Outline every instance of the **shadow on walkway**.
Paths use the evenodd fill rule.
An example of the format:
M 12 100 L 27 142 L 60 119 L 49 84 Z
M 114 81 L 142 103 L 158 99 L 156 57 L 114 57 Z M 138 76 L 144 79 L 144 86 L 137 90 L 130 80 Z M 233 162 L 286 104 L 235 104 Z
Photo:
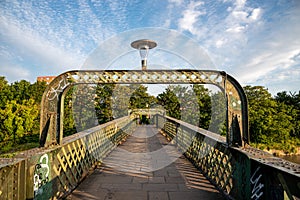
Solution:
M 173 200 L 225 199 L 215 188 L 199 171 L 164 138 L 154 126 L 146 125 L 144 126 L 139 126 L 133 135 L 128 138 L 127 141 L 120 145 L 104 159 L 101 166 L 96 168 L 94 172 L 83 181 L 66 199 L 79 200 L 85 199 L 98 200 L 112 200 L 116 199 L 123 200 L 145 199 L 152 200 Z

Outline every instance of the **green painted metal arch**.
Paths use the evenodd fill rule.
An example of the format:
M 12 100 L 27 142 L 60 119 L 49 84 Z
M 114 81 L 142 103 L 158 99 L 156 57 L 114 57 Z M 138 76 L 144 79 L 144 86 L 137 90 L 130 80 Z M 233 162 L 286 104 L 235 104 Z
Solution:
M 40 146 L 47 146 L 60 144 L 62 136 L 61 128 L 62 130 L 61 120 L 63 116 L 61 107 L 63 106 L 62 101 L 66 90 L 73 85 L 80 84 L 105 84 L 109 83 L 120 84 L 126 83 L 135 84 L 168 84 L 172 83 L 185 84 L 211 84 L 217 86 L 225 93 L 227 100 L 227 143 L 230 145 L 234 145 L 243 146 L 249 142 L 248 119 L 248 108 L 246 96 L 240 84 L 234 78 L 223 71 L 207 70 L 123 70 L 75 70 L 66 72 L 56 77 L 47 87 L 43 95 L 41 109 L 40 134 Z

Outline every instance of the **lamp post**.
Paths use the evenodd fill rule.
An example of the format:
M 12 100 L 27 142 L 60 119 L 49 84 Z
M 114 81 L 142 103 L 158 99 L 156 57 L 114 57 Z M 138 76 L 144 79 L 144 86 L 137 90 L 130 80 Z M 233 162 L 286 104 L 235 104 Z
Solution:
M 146 39 L 140 39 L 142 40 L 137 40 L 131 43 L 131 47 L 132 47 L 139 50 L 141 58 L 142 71 L 143 70 L 147 70 L 147 60 L 149 49 L 155 48 L 157 45 L 158 44 L 154 41 Z

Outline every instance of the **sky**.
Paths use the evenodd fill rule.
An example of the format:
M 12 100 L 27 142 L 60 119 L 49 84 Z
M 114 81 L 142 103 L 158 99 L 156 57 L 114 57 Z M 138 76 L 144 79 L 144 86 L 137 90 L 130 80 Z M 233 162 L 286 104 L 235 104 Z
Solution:
M 264 86 L 274 95 L 278 92 L 285 91 L 298 92 L 300 88 L 300 0 L 210 0 L 195 1 L 175 0 L 83 0 L 53 0 L 49 1 L 41 0 L 0 0 L 0 76 L 5 76 L 10 83 L 24 79 L 34 83 L 37 76 L 58 75 L 68 70 L 83 69 L 86 62 L 97 49 L 105 51 L 102 44 L 125 33 L 140 33 L 142 28 L 163 29 L 165 39 L 172 39 L 166 33 L 182 34 L 187 38 L 191 38 L 208 56 L 213 64 L 212 69 L 225 71 L 234 77 L 243 85 Z M 189 55 L 185 52 L 186 62 L 198 56 Z M 158 46 L 164 43 L 163 38 L 159 38 Z M 110 65 L 117 64 L 115 59 Z M 112 52 L 113 48 L 105 48 Z M 164 49 L 153 53 L 161 53 Z M 168 57 L 160 57 L 161 61 Z

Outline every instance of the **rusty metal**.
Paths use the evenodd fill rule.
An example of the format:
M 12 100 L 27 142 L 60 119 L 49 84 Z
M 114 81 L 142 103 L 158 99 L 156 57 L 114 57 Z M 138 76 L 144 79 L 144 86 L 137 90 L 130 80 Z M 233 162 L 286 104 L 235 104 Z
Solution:
M 233 167 L 232 156 L 229 149 L 226 146 L 226 141 L 225 137 L 219 135 L 200 128 L 186 123 L 176 119 L 166 116 L 157 115 L 158 119 L 158 127 L 163 130 L 163 134 L 178 147 L 179 151 L 183 152 L 186 157 L 202 172 L 206 175 L 209 180 L 216 185 L 218 189 L 227 195 L 229 195 L 233 187 L 233 182 L 232 178 L 233 172 Z
M 162 129 L 162 133 L 202 172 L 206 175 L 215 186 L 229 198 L 236 199 L 283 199 L 286 197 L 292 199 L 295 197 L 300 198 L 300 165 L 286 161 L 254 148 L 248 147 L 239 148 L 235 147 L 227 147 L 226 138 L 219 135 L 170 117 L 157 114 L 156 119 L 157 127 Z M 131 116 L 127 116 L 64 138 L 60 146 L 56 145 L 51 147 L 33 149 L 23 152 L 13 159 L 0 159 L 0 199 L 49 199 L 62 198 L 72 191 L 95 164 L 100 163 L 105 156 L 119 144 L 123 142 L 136 126 L 135 118 Z
M 300 198 L 300 165 L 295 163 L 290 162 L 274 156 L 261 150 L 253 148 L 249 146 L 240 148 L 227 146 L 225 137 L 216 134 L 167 116 L 157 115 L 157 126 L 163 130 L 163 133 L 169 141 L 176 145 L 179 150 L 202 172 L 206 175 L 215 186 L 229 198 L 238 199 L 283 199 L 286 197 L 290 199 Z
M 243 146 L 249 142 L 248 121 L 248 115 L 247 100 L 242 88 L 234 78 L 222 71 L 206 70 L 149 70 L 145 71 L 139 70 L 94 70 L 92 71 L 72 71 L 66 72 L 60 75 L 53 80 L 44 92 L 42 100 L 41 120 L 40 125 L 40 145 L 45 147 L 60 144 L 62 137 L 62 115 L 61 107 L 64 94 L 64 91 L 73 85 L 78 84 L 104 84 L 108 83 L 123 84 L 157 84 L 161 83 L 164 84 L 172 83 L 183 84 L 212 84 L 217 86 L 225 93 L 227 100 L 227 144 L 232 145 Z
M 93 166 L 101 162 L 103 158 L 119 144 L 125 141 L 128 136 L 132 133 L 136 125 L 135 120 L 127 116 L 75 134 L 64 138 L 61 145 L 45 148 L 38 148 L 25 151 L 18 155 L 13 159 L 0 159 L 0 199 L 50 199 L 59 199 L 64 197 L 73 190 L 88 173 Z
M 26 163 L 24 159 L 17 159 L 19 158 L 10 159 L 0 158 L 0 199 L 7 200 L 16 199 L 25 199 L 26 197 L 26 185 L 23 183 L 27 175 L 26 172 Z

